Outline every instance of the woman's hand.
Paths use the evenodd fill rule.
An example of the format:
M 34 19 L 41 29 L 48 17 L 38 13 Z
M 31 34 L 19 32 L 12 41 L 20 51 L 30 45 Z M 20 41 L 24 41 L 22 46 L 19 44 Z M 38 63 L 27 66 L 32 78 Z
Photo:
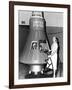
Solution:
M 48 58 L 51 58 L 51 55 L 48 55 Z

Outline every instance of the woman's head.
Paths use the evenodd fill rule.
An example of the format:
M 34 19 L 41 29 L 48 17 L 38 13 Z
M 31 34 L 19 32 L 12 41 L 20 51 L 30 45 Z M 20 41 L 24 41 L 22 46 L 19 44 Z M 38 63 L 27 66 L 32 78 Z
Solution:
M 57 40 L 55 36 L 53 38 L 53 42 L 57 42 Z

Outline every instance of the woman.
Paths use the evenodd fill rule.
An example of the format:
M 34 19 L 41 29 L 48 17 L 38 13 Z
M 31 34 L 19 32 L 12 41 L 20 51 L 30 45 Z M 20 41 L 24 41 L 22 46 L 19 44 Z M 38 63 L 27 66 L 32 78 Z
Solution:
M 56 37 L 53 37 L 53 44 L 51 46 L 51 58 L 53 65 L 54 72 L 54 76 L 55 78 L 55 74 L 57 69 L 57 57 L 58 45 Z

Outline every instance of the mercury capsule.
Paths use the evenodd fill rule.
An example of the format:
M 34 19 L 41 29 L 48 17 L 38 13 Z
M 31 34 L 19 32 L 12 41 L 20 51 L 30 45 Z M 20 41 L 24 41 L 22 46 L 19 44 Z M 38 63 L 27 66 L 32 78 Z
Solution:
M 26 41 L 24 49 L 22 54 L 20 58 L 20 62 L 26 64 L 27 64 L 31 67 L 30 68 L 29 72 L 34 72 L 36 74 L 41 71 L 44 65 L 45 61 L 48 57 L 46 53 L 44 52 L 47 50 L 49 50 L 49 46 L 46 35 L 45 30 L 45 24 L 44 13 L 39 11 L 33 11 L 29 21 L 29 28 L 30 32 L 27 38 L 27 41 Z

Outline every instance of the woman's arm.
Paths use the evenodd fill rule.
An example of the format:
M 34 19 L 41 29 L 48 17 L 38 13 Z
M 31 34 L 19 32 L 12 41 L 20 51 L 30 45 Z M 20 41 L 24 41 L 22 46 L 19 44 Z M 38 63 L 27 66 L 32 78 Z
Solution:
M 51 51 L 51 56 L 53 56 L 56 52 L 57 54 L 57 50 L 56 50 L 52 52 Z

